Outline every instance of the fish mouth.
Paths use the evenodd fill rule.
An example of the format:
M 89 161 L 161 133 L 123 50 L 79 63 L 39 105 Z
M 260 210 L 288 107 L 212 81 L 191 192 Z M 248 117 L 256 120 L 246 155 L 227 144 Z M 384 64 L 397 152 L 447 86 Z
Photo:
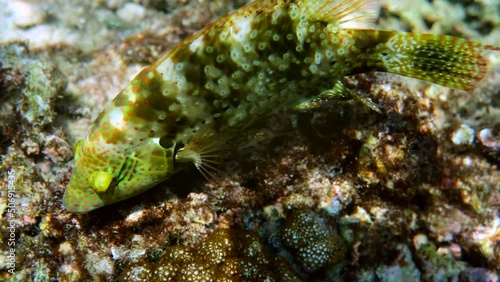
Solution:
M 69 185 L 64 194 L 62 201 L 63 205 L 68 212 L 81 213 L 86 213 L 96 209 L 103 206 L 104 204 L 98 195 L 91 188 L 85 189 L 86 193 L 83 189 L 78 189 Z
M 99 205 L 95 206 L 91 205 L 86 205 L 78 203 L 74 203 L 74 197 L 70 196 L 69 197 L 66 193 L 63 199 L 63 205 L 68 212 L 77 213 L 86 213 L 91 211 L 100 207 Z

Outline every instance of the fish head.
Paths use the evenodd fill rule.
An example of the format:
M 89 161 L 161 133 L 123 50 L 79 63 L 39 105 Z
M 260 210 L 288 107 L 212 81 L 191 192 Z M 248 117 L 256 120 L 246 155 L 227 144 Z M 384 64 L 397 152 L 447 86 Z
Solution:
M 72 176 L 67 186 L 63 199 L 63 204 L 66 209 L 71 212 L 85 213 L 104 206 L 130 198 L 149 189 L 168 178 L 174 173 L 174 163 L 175 143 L 168 147 L 161 146 L 158 138 L 151 138 L 131 148 L 124 149 L 114 144 L 108 144 L 102 140 L 92 140 L 88 138 L 79 141 L 75 147 L 75 165 Z

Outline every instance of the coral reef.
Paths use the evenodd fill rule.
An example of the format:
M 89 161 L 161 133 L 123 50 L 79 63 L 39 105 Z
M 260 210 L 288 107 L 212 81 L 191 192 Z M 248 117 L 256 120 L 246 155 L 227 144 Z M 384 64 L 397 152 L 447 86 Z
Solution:
M 341 237 L 332 233 L 327 225 L 319 218 L 313 214 L 305 212 L 296 212 L 288 218 L 283 230 L 282 239 L 285 246 L 296 252 L 295 256 L 302 267 L 306 272 L 314 272 L 324 267 L 338 263 L 345 258 L 346 247 Z
M 425 235 L 417 235 L 414 239 L 417 260 L 421 263 L 421 268 L 425 270 L 422 278 L 426 281 L 444 281 L 457 279 L 460 273 L 465 269 L 466 265 L 463 261 L 459 261 L 455 260 L 454 255 L 451 248 L 440 247 L 439 250 L 432 242 L 428 242 Z
M 291 281 L 300 281 L 293 272 L 290 266 L 279 256 L 273 257 L 267 252 L 259 237 L 253 232 L 241 230 L 218 229 L 199 244 L 193 247 L 175 246 L 168 248 L 160 258 L 158 262 L 152 263 L 145 261 L 131 264 L 125 267 L 117 281 L 132 281 Z
M 381 115 L 354 101 L 335 102 L 318 109 L 296 112 L 274 112 L 255 128 L 269 131 L 274 138 L 255 141 L 233 152 L 224 169 L 225 175 L 210 184 L 194 169 L 188 169 L 141 196 L 82 215 L 67 213 L 61 205 L 61 198 L 71 174 L 73 147 L 86 133 L 102 109 L 126 84 L 131 78 L 163 52 L 216 17 L 247 2 L 226 0 L 206 1 L 134 1 L 114 0 L 76 1 L 0 0 L 0 168 L 0 281 L 111 281 L 128 276 L 158 277 L 170 271 L 185 275 L 199 267 L 215 276 L 215 270 L 238 273 L 245 264 L 249 271 L 262 269 L 264 260 L 270 261 L 274 268 L 262 271 L 279 280 L 278 269 L 292 269 L 288 276 L 305 281 L 399 281 L 402 277 L 410 281 L 428 280 L 497 281 L 500 262 L 500 176 L 499 171 L 500 53 L 486 53 L 488 73 L 477 88 L 469 92 L 452 90 L 424 82 L 381 73 L 370 73 L 347 78 L 345 84 L 358 94 L 371 100 L 383 111 Z M 497 1 L 411 1 L 411 10 L 403 1 L 385 0 L 378 23 L 383 29 L 440 32 L 499 46 L 500 20 Z M 325 249 L 309 244 L 295 245 L 291 237 L 301 222 L 310 229 L 297 235 L 323 242 Z M 249 248 L 217 248 L 217 239 L 236 237 Z M 202 252 L 213 254 L 214 261 L 203 260 Z M 300 249 L 321 253 L 319 260 Z M 15 196 L 10 198 L 5 187 L 14 187 Z M 264 255 L 250 256 L 250 249 Z M 164 263 L 170 256 L 172 264 Z
M 67 163 L 72 157 L 72 151 L 67 141 L 67 135 L 59 128 L 53 125 L 57 118 L 56 104 L 63 99 L 67 80 L 51 62 L 45 58 L 37 58 L 30 55 L 27 44 L 20 43 L 0 44 L 0 78 L 2 86 L 2 95 L 0 132 L 0 172 L 2 176 L 1 185 L 6 188 L 0 199 L 0 211 L 2 223 L 0 230 L 2 246 L 9 246 L 0 256 L 0 261 L 6 262 L 8 255 L 14 256 L 19 269 L 22 261 L 29 260 L 37 255 L 32 250 L 37 248 L 42 253 L 46 252 L 46 242 L 41 242 L 36 239 L 44 220 L 56 215 L 49 212 L 56 204 L 52 201 L 64 188 L 64 174 L 67 169 Z M 34 261 L 44 273 L 39 275 L 43 278 L 50 262 L 42 260 Z M 7 175 L 13 176 L 8 191 Z M 50 233 L 51 236 L 63 236 L 62 232 L 57 235 Z M 7 264 L 3 262 L 2 267 L 6 268 Z M 6 229 L 13 225 L 13 230 Z

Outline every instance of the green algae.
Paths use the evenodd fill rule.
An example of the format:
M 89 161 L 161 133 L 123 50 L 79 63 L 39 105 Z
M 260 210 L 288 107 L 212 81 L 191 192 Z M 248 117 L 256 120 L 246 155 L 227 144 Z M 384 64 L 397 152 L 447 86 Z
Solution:
M 417 261 L 424 272 L 421 278 L 425 281 L 452 281 L 458 278 L 461 272 L 466 269 L 466 263 L 456 259 L 450 254 L 440 252 L 434 243 L 430 242 L 425 242 L 416 245 L 416 255 Z

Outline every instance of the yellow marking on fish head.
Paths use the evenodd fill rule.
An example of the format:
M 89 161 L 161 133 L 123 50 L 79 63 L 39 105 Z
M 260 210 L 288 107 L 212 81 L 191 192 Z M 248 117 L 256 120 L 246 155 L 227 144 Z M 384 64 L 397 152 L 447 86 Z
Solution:
M 113 180 L 115 179 L 114 175 L 111 173 L 106 172 L 102 171 L 94 171 L 90 176 L 90 184 L 91 186 L 96 192 L 101 193 L 106 192 L 111 185 Z

